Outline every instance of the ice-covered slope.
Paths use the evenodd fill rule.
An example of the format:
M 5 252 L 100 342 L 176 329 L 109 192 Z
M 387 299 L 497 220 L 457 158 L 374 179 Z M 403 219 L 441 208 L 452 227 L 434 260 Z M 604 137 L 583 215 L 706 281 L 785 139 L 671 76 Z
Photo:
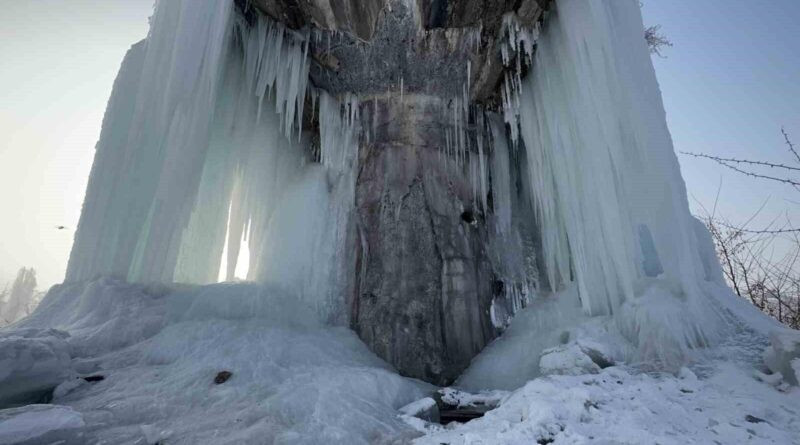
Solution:
M 314 310 L 276 291 L 250 284 L 230 284 L 178 288 L 133 286 L 109 280 L 54 288 L 35 315 L 0 335 L 0 346 L 14 342 L 24 350 L 16 338 L 27 331 L 30 342 L 49 343 L 54 332 L 37 329 L 43 326 L 57 329 L 67 356 L 52 368 L 53 379 L 39 382 L 45 386 L 63 382 L 55 391 L 52 404 L 68 406 L 84 425 L 62 432 L 76 441 L 70 443 L 218 443 L 342 443 L 386 443 L 417 435 L 396 416 L 396 409 L 427 394 L 429 385 L 402 377 L 370 352 L 349 329 L 327 327 L 318 321 Z M 26 376 L 24 368 L 15 375 L 0 375 L 0 387 L 14 386 Z M 224 370 L 233 374 L 224 384 L 214 384 L 215 375 Z M 103 381 L 89 383 L 77 377 L 103 375 Z

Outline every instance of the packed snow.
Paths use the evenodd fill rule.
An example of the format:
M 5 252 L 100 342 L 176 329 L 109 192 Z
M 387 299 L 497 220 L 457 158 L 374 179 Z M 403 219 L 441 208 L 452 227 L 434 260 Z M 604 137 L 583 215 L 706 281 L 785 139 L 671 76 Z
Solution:
M 426 435 L 415 440 L 414 444 L 455 445 L 546 443 L 562 444 L 603 443 L 626 444 L 715 444 L 753 443 L 800 444 L 800 389 L 780 392 L 754 378 L 747 370 L 725 361 L 718 361 L 703 371 L 711 374 L 701 378 L 688 368 L 683 368 L 678 376 L 638 373 L 622 367 L 610 367 L 597 374 L 572 376 L 566 375 L 544 377 L 532 381 L 506 397 L 498 408 L 471 422 L 444 427 L 426 423 L 421 429 Z

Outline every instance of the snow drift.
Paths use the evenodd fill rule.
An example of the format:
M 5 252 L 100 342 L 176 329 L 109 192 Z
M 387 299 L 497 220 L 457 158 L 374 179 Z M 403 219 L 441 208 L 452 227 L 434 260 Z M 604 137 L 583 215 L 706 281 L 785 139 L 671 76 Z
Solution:
M 51 291 L 36 314 L 0 335 L 0 363 L 14 364 L 0 375 L 0 388 L 18 388 L 33 380 L 53 394 L 52 403 L 68 414 L 71 443 L 153 443 L 164 440 L 174 443 L 386 443 L 416 434 L 395 415 L 397 409 L 429 393 L 429 385 L 402 377 L 372 354 L 349 329 L 326 326 L 317 316 L 316 309 L 276 290 L 251 284 L 226 284 L 172 288 L 133 285 L 106 279 L 85 284 L 62 285 Z M 22 357 L 31 356 L 41 373 L 14 372 L 28 364 Z M 214 376 L 223 369 L 233 374 L 224 384 L 214 384 Z M 48 345 L 55 351 L 52 360 L 44 360 L 37 351 Z M 85 376 L 103 376 L 102 381 L 86 382 Z M 6 352 L 10 346 L 20 353 L 9 356 Z M 14 402 L 0 394 L 4 406 Z M 37 412 L 28 410 L 21 413 L 34 417 Z M 31 431 L 23 428 L 17 440 Z M 2 422 L 3 434 L 11 435 Z M 47 331 L 42 326 L 58 329 Z

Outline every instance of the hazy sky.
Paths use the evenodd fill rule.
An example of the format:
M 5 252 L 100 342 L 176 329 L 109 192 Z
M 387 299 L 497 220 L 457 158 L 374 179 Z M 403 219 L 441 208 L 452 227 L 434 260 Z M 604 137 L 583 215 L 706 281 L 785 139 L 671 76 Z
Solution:
M 121 59 L 129 46 L 146 35 L 152 0 L 0 0 L 0 155 L 0 286 L 22 266 L 36 267 L 42 288 L 62 281 L 106 102 Z M 800 146 L 800 0 L 643 0 L 646 24 L 660 24 L 675 46 L 665 51 L 666 59 L 654 58 L 676 149 L 743 157 L 758 157 L 790 162 L 779 131 L 783 124 Z M 713 164 L 680 156 L 689 193 L 710 207 L 722 179 L 720 211 L 733 220 L 742 220 L 769 198 L 762 222 L 782 212 L 800 212 L 800 194 L 781 186 L 769 186 L 728 173 Z M 67 225 L 67 230 L 56 230 L 56 225 Z
M 675 46 L 664 51 L 665 59 L 653 58 L 664 100 L 667 116 L 676 151 L 704 152 L 727 157 L 753 158 L 791 164 L 792 158 L 784 143 L 780 130 L 783 125 L 800 149 L 800 0 L 642 0 L 645 24 L 658 24 Z M 706 161 L 679 155 L 689 193 L 711 210 L 721 180 L 722 184 L 718 211 L 734 222 L 745 222 L 767 199 L 767 206 L 752 225 L 767 224 L 781 213 L 793 215 L 796 223 L 800 223 L 800 193 L 785 186 L 747 178 Z M 699 207 L 690 195 L 692 210 L 699 213 Z
M 115 76 L 125 52 L 132 44 L 146 36 L 153 3 L 148 0 L 0 0 L 0 162 L 0 286 L 23 265 L 37 269 L 41 288 L 62 281 L 105 107 Z M 57 225 L 67 226 L 66 230 L 56 230 Z

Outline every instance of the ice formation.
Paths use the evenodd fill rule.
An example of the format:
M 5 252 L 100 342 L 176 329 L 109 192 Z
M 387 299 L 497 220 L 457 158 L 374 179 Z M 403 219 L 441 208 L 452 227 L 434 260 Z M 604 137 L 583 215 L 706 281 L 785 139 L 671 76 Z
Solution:
M 621 328 L 640 347 L 657 342 L 655 357 L 672 360 L 689 348 L 705 345 L 717 334 L 716 315 L 708 312 L 701 284 L 713 273 L 707 259 L 712 254 L 699 250 L 695 222 L 689 212 L 686 192 L 669 134 L 655 74 L 641 35 L 641 16 L 635 1 L 594 2 L 559 0 L 538 37 L 530 74 L 524 80 L 507 79 L 506 121 L 519 126 L 519 145 L 524 146 L 530 193 L 542 242 L 543 272 L 554 289 L 570 283 L 576 284 L 585 315 L 616 315 Z M 520 48 L 529 37 L 524 34 L 515 47 Z
M 292 30 L 256 14 L 245 14 L 232 0 L 158 1 L 147 39 L 134 45 L 124 59 L 107 109 L 65 283 L 53 288 L 33 315 L 0 332 L 0 403 L 5 407 L 52 397 L 54 406 L 30 405 L 0 412 L 0 439 L 123 443 L 383 443 L 409 441 L 423 433 L 418 443 L 455 443 L 475 439 L 490 443 L 609 440 L 667 443 L 688 436 L 737 442 L 757 438 L 785 441 L 799 431 L 787 383 L 796 383 L 800 347 L 795 334 L 774 335 L 765 362 L 775 373 L 749 378 L 722 359 L 703 383 L 684 364 L 694 348 L 711 344 L 727 320 L 738 328 L 725 346 L 709 354 L 746 354 L 749 361 L 776 326 L 726 290 L 709 235 L 689 211 L 635 0 L 556 0 L 545 23 L 526 29 L 510 14 L 503 19 L 504 42 L 497 51 L 506 69 L 497 113 L 470 102 L 470 83 L 458 84 L 452 97 L 430 97 L 409 90 L 410 78 L 397 78 L 399 90 L 368 96 L 328 93 L 309 84 L 311 40 L 321 43 L 320 31 Z M 443 392 L 457 404 L 490 400 L 500 407 L 468 425 L 444 428 L 417 417 L 436 406 L 431 385 L 401 376 L 376 356 L 348 328 L 347 295 L 355 294 L 355 255 L 369 255 L 354 207 L 363 143 L 378 136 L 379 99 L 390 120 L 414 109 L 438 110 L 442 144 L 418 159 L 387 155 L 385 163 L 400 169 L 420 161 L 441 163 L 442 189 L 420 191 L 442 201 L 449 192 L 460 194 L 451 244 L 467 231 L 484 230 L 486 245 L 469 247 L 488 251 L 491 327 L 505 332 L 478 355 L 455 384 L 469 390 L 508 389 L 471 396 L 450 389 Z M 464 256 L 450 248 L 450 262 L 435 279 L 450 280 L 443 301 L 462 321 L 475 314 L 463 300 Z M 746 404 L 773 421 L 750 424 L 738 407 Z M 245 262 L 247 283 L 215 283 L 220 276 L 233 282 Z M 473 44 L 481 44 L 481 28 L 460 31 Z M 233 375 L 224 385 L 213 385 L 213 376 L 223 368 Z M 676 371 L 676 378 L 637 372 L 654 369 Z M 102 372 L 103 380 L 88 382 L 80 377 Z M 775 386 L 778 390 L 759 400 L 758 392 Z M 447 338 L 451 345 L 471 342 L 466 338 Z M 727 398 L 735 385 L 736 408 Z M 689 407 L 708 416 L 685 415 Z
M 361 140 L 373 134 L 378 99 L 371 115 L 362 111 L 361 97 L 351 94 L 332 95 L 308 85 L 312 31 L 294 31 L 259 15 L 242 14 L 230 0 L 212 0 L 200 7 L 189 0 L 157 2 L 148 39 L 133 46 L 124 60 L 109 103 L 66 278 L 71 283 L 108 275 L 134 282 L 214 283 L 220 274 L 232 281 L 246 242 L 249 280 L 279 287 L 332 323 L 347 324 L 345 296 L 353 293 L 353 208 Z M 525 29 L 511 14 L 502 21 L 506 40 L 499 50 L 507 69 L 502 89 L 502 116 L 470 104 L 469 81 L 456 96 L 440 102 L 449 115 L 440 152 L 447 174 L 469 176 L 473 209 L 490 217 L 493 263 L 503 286 L 491 309 L 493 324 L 501 328 L 538 293 L 575 290 L 582 316 L 608 316 L 644 360 L 680 362 L 689 349 L 708 344 L 718 331 L 718 316 L 707 309 L 705 282 L 721 282 L 708 241 L 689 213 L 685 189 L 673 149 L 653 68 L 643 38 L 640 12 L 635 0 L 601 1 L 558 0 L 544 26 Z M 388 100 L 411 101 L 401 77 L 399 92 L 387 92 Z M 307 98 L 315 105 L 303 110 Z
M 208 283 L 217 282 L 223 250 L 227 250 L 225 278 L 233 280 L 243 241 L 250 249 L 248 278 L 263 282 L 279 279 L 285 287 L 296 287 L 298 295 L 320 299 L 320 310 L 334 310 L 325 298 L 339 281 L 336 256 L 341 251 L 354 184 L 352 169 L 357 147 L 358 102 L 346 100 L 344 110 L 337 99 L 319 91 L 322 166 L 312 164 L 309 139 L 301 134 L 303 109 L 308 88 L 308 36 L 256 15 L 253 23 L 234 11 L 233 1 L 217 0 L 201 8 L 191 1 L 157 2 L 148 39 L 133 46 L 122 64 L 108 107 L 66 279 L 71 283 L 102 275 L 119 277 L 134 282 L 169 282 Z
M 51 413 L 84 420 L 86 428 L 73 427 L 71 443 L 155 443 L 161 441 L 185 444 L 202 443 L 321 443 L 364 444 L 413 437 L 415 433 L 395 416 L 395 410 L 427 394 L 430 385 L 400 376 L 368 350 L 348 328 L 328 326 L 313 307 L 276 288 L 248 283 L 224 283 L 202 286 L 135 285 L 107 278 L 88 282 L 54 286 L 36 313 L 22 321 L 15 331 L 0 331 L 0 407 L 6 408 L 21 396 L 21 390 L 51 390 Z M 0 432 L 8 432 L 9 443 L 20 443 L 31 428 L 10 432 L 26 418 L 32 418 L 46 433 L 50 423 L 34 404 L 0 412 Z M 224 385 L 214 385 L 213 378 L 222 369 L 234 374 Z M 87 383 L 81 377 L 102 374 L 103 381 Z

